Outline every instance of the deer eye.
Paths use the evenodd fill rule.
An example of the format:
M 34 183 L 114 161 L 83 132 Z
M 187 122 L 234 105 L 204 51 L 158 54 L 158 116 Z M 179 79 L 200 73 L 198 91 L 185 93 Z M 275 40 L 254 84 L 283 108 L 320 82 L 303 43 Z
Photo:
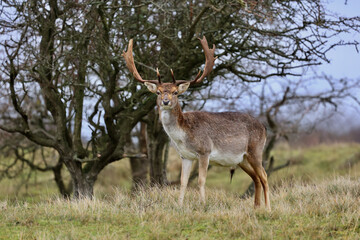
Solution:
M 156 94 L 159 95 L 162 93 L 159 91 L 157 91 Z
M 174 91 L 176 92 L 173 92 L 173 95 L 178 95 L 178 91 Z

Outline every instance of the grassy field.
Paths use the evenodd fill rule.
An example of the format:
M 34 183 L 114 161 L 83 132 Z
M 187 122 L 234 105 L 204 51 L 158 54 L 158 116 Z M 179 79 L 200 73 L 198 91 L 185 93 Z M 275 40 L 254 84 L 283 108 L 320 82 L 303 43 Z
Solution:
M 178 188 L 172 187 L 161 189 L 153 188 L 140 191 L 136 196 L 129 194 L 129 169 L 126 162 L 120 162 L 110 168 L 105 169 L 96 188 L 96 196 L 94 200 L 66 201 L 58 198 L 51 186 L 51 176 L 38 175 L 36 185 L 29 185 L 27 191 L 22 190 L 16 198 L 12 194 L 12 188 L 1 183 L 0 218 L 0 239 L 360 239 L 360 144 L 334 144 L 329 146 L 321 145 L 304 149 L 293 149 L 285 145 L 279 146 L 273 154 L 278 165 L 290 159 L 292 163 L 290 167 L 274 173 L 270 178 L 272 211 L 268 212 L 263 208 L 253 210 L 253 198 L 243 199 L 238 197 L 250 182 L 249 177 L 237 170 L 233 183 L 229 185 L 229 174 L 227 169 L 211 168 L 207 183 L 207 205 L 200 205 L 195 182 L 190 186 L 185 198 L 185 203 L 182 208 L 177 205 Z M 176 173 L 170 176 L 175 178 L 177 174 L 178 162 L 175 155 L 170 166 Z

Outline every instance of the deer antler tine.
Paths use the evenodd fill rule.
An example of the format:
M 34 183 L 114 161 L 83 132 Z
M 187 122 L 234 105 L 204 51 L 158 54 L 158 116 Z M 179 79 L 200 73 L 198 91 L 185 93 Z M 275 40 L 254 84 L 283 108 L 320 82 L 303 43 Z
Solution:
M 157 72 L 158 82 L 161 83 L 161 76 L 159 72 L 159 70 L 157 67 L 156 72 Z
M 175 76 L 174 78 L 174 73 L 172 69 L 170 69 L 172 77 L 173 83 L 176 83 Z
M 200 69 L 199 71 L 195 78 L 195 81 L 199 79 L 197 78 L 199 78 L 202 71 Z

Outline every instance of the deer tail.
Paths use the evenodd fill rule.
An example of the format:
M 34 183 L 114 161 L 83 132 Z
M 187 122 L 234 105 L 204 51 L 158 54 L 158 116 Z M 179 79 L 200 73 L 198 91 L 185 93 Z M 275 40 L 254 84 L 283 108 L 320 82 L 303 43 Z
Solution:
M 235 169 L 231 168 L 233 169 L 230 169 L 230 184 L 232 181 L 232 179 L 235 172 Z

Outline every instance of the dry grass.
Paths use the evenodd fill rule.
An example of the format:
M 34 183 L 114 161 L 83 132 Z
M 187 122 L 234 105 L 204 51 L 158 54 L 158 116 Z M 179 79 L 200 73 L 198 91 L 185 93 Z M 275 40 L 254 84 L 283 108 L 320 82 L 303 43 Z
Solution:
M 212 168 L 207 179 L 207 205 L 200 205 L 196 181 L 191 184 L 183 207 L 177 206 L 178 189 L 172 188 L 159 189 L 155 188 L 143 190 L 133 197 L 129 193 L 131 178 L 130 167 L 128 161 L 120 161 L 107 167 L 99 177 L 95 190 L 96 196 L 95 200 L 67 201 L 57 198 L 51 174 L 36 174 L 27 185 L 18 191 L 14 180 L 2 181 L 0 187 L 0 239 L 360 239 L 360 163 L 357 158 L 360 148 L 360 144 L 334 144 L 316 146 L 309 148 L 291 148 L 281 144 L 273 153 L 276 159 L 276 164 L 281 164 L 291 159 L 294 165 L 273 174 L 270 179 L 272 211 L 268 212 L 263 208 L 253 210 L 253 198 L 243 200 L 238 198 L 252 180 L 247 175 L 237 170 L 232 183 L 229 185 L 229 173 L 227 168 Z M 169 178 L 176 178 L 179 172 L 180 162 L 175 153 L 172 153 L 169 166 Z
M 267 212 L 263 207 L 254 211 L 252 198 L 243 200 L 234 194 L 218 190 L 208 190 L 207 205 L 200 205 L 197 189 L 190 188 L 187 193 L 183 207 L 177 206 L 178 189 L 168 188 L 163 189 L 153 188 L 141 191 L 135 196 L 129 195 L 127 191 L 117 189 L 113 195 L 92 200 L 72 201 L 67 201 L 52 197 L 37 203 L 13 202 L 5 200 L 0 203 L 1 214 L 0 221 L 0 239 L 331 239 L 360 239 L 360 210 L 359 206 L 360 198 L 360 180 L 347 177 L 338 177 L 317 183 L 309 183 L 293 182 L 289 184 L 284 183 L 271 193 L 272 205 L 272 212 Z

